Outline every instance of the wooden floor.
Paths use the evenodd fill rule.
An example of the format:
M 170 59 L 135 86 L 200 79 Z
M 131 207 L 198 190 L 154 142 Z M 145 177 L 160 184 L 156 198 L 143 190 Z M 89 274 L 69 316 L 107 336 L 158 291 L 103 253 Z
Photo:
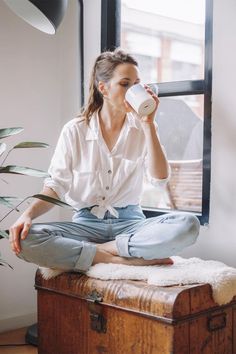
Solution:
M 38 352 L 37 347 L 30 345 L 27 344 L 22 346 L 14 346 L 15 343 L 20 344 L 20 343 L 24 344 L 25 343 L 25 339 L 24 339 L 27 328 L 21 328 L 23 329 L 18 329 L 16 330 L 3 333 L 0 333 L 0 349 L 0 354 L 37 354 Z M 11 346 L 1 346 L 4 344 L 14 344 Z

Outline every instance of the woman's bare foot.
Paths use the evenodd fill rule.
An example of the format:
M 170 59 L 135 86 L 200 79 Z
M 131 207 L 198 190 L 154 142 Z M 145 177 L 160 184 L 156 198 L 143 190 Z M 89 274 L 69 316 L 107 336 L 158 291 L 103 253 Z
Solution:
M 139 266 L 156 265 L 172 265 L 173 263 L 172 259 L 170 258 L 147 260 L 146 260 L 142 258 L 128 257 L 121 257 L 118 255 L 118 251 L 116 247 L 115 241 L 111 241 L 103 244 L 97 244 L 97 251 L 94 258 L 93 263 L 93 265 L 97 263 L 113 263 L 118 264 L 135 265 Z
M 114 240 L 112 241 L 106 242 L 102 244 L 97 244 L 97 248 L 98 248 L 107 252 L 111 253 L 113 255 L 118 256 L 118 251 L 116 245 L 116 241 Z
M 115 256 L 116 260 L 115 258 L 114 263 L 118 264 L 122 264 L 140 266 L 159 265 L 172 265 L 173 263 L 172 259 L 169 258 L 161 259 L 146 260 L 142 258 L 127 258 L 123 257 Z

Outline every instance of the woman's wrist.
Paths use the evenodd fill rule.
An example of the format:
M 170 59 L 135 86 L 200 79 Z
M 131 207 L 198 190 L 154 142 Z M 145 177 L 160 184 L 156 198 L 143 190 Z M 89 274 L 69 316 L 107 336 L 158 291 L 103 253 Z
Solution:
M 148 122 L 150 121 L 142 121 L 141 124 L 142 124 L 142 128 L 144 132 L 145 135 L 145 133 L 156 132 L 156 128 L 154 122 L 152 121 Z
M 22 215 L 26 216 L 24 217 L 29 217 L 31 220 L 35 218 L 39 215 L 39 212 L 38 205 L 40 202 L 41 201 L 37 200 L 35 201 L 24 211 Z
M 22 216 L 27 217 L 31 219 L 33 219 L 33 213 L 31 209 L 26 209 L 22 214 Z

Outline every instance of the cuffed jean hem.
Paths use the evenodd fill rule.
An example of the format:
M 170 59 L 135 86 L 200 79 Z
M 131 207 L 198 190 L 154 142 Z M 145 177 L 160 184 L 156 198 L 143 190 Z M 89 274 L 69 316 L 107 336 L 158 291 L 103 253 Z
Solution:
M 95 245 L 91 243 L 82 242 L 83 246 L 78 260 L 75 265 L 74 270 L 77 271 L 87 271 L 92 264 L 94 257 L 96 253 L 96 245 Z
M 133 235 L 127 234 L 121 234 L 116 237 L 116 244 L 118 251 L 119 256 L 124 257 L 131 257 L 131 255 L 129 253 L 129 247 L 128 245 L 130 238 Z

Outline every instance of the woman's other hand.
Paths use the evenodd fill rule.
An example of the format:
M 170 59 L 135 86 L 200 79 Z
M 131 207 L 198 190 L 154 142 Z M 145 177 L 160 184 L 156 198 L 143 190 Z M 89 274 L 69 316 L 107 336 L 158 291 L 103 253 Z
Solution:
M 26 214 L 23 213 L 17 220 L 10 228 L 9 231 L 10 231 L 9 236 L 9 240 L 12 251 L 16 254 L 20 253 L 21 249 L 20 240 L 24 240 L 27 236 L 30 228 L 32 224 L 32 220 L 30 216 Z

